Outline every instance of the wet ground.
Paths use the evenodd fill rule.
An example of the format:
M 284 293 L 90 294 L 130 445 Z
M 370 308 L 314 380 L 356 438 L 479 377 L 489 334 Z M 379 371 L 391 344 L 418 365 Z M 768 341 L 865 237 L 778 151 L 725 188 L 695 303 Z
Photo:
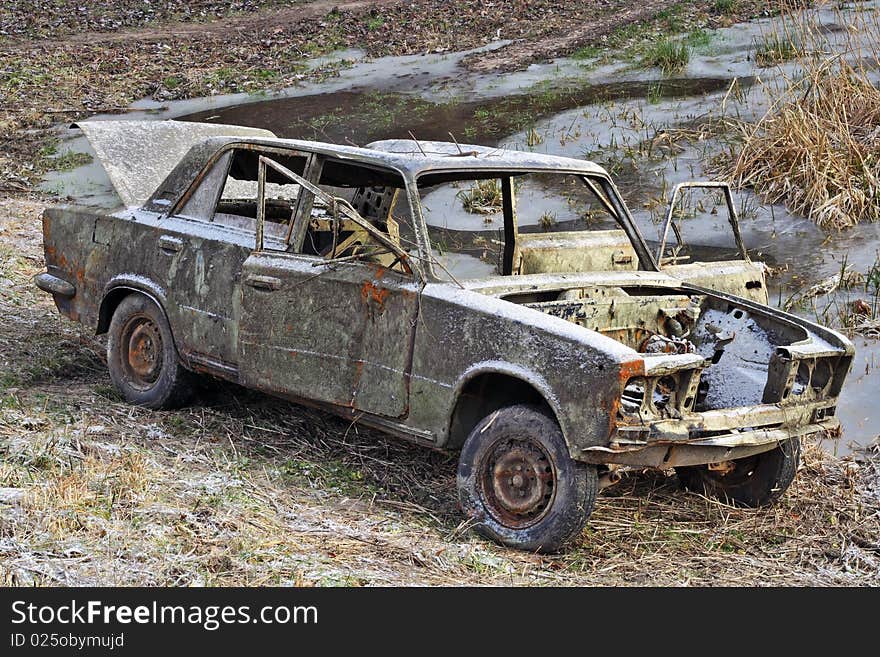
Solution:
M 595 160 L 611 171 L 648 241 L 657 241 L 659 220 L 674 185 L 685 180 L 716 177 L 715 157 L 733 144 L 728 133 L 695 135 L 703 124 L 723 116 L 753 120 L 766 110 L 768 96 L 758 85 L 775 85 L 781 73 L 777 70 L 755 68 L 754 48 L 772 28 L 768 20 L 708 32 L 693 46 L 689 66 L 674 78 L 624 62 L 600 64 L 594 61 L 567 59 L 530 67 L 527 71 L 500 76 L 468 75 L 459 64 L 466 53 L 382 58 L 371 61 L 355 50 L 335 55 L 350 62 L 337 77 L 271 96 L 227 96 L 165 104 L 142 102 L 129 117 L 173 118 L 264 127 L 281 136 L 360 144 L 387 138 L 449 139 L 450 133 L 460 142 L 496 145 Z M 772 279 L 771 302 L 781 305 L 796 291 L 839 272 L 846 264 L 864 273 L 880 258 L 880 224 L 865 224 L 841 233 L 828 234 L 803 217 L 794 216 L 781 206 L 762 205 L 750 192 L 736 193 L 743 235 L 751 255 L 781 272 Z M 846 431 L 842 440 L 828 449 L 844 454 L 850 442 L 865 444 L 876 438 L 880 424 L 880 346 L 877 341 L 856 337 L 857 356 L 838 411 Z M 112 204 L 112 196 L 97 162 L 71 172 L 49 176 L 46 187 L 96 203 Z M 729 240 L 722 214 L 703 214 L 686 223 L 688 241 L 695 246 L 724 248 Z M 817 16 L 832 43 L 857 10 L 822 11 Z M 834 299 L 820 299 L 815 308 L 793 310 L 815 320 L 826 320 Z M 878 3 L 859 3 L 859 12 L 875 11 Z M 81 139 L 71 140 L 69 149 L 88 150 Z M 781 69 L 791 74 L 796 63 Z

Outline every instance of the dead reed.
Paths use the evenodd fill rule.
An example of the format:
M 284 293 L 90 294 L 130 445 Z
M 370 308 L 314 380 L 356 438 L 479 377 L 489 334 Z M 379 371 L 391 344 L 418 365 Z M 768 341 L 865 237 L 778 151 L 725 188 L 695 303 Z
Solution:
M 875 8 L 867 8 L 846 24 L 847 34 L 832 44 L 827 33 L 819 28 L 815 14 L 798 3 L 788 3 L 785 21 L 767 38 L 770 43 L 795 42 L 803 46 L 803 56 L 796 64 L 776 63 L 781 72 L 781 88 L 770 84 L 762 86 L 770 108 L 756 124 L 740 124 L 745 143 L 729 174 L 738 186 L 751 187 L 768 203 L 784 202 L 793 212 L 807 216 L 823 228 L 838 229 L 880 219 L 880 92 L 873 82 L 880 63 L 880 18 Z

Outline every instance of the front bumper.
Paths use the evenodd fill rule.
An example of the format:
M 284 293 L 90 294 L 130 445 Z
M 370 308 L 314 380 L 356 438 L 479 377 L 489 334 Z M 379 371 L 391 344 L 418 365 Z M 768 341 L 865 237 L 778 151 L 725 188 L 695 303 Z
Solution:
M 602 464 L 616 464 L 665 468 L 712 463 L 741 458 L 772 449 L 778 443 L 785 440 L 824 432 L 833 435 L 839 434 L 840 424 L 834 415 L 834 400 L 823 400 L 792 405 L 765 404 L 733 409 L 716 410 L 690 414 L 681 419 L 661 419 L 640 424 L 619 424 L 608 446 L 592 446 L 582 450 L 581 459 L 587 462 Z

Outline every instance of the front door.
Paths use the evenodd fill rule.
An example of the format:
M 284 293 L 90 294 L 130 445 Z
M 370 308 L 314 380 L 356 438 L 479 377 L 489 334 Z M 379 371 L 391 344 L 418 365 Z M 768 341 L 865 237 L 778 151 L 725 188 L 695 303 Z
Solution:
M 261 247 L 263 231 L 258 228 L 258 247 L 243 264 L 238 342 L 240 380 L 246 385 L 392 418 L 404 417 L 408 411 L 409 379 L 421 281 L 406 263 L 407 253 L 345 203 L 327 194 L 311 182 L 267 158 L 260 158 L 260 166 L 294 179 L 303 188 L 292 236 L 301 231 L 303 247 L 291 243 L 284 251 Z
M 418 304 L 419 284 L 411 277 L 379 266 L 356 262 L 326 263 L 319 257 L 282 253 L 256 252 L 245 261 L 242 274 L 242 298 L 239 333 L 239 376 L 245 385 L 338 405 L 389 417 L 401 417 L 407 413 L 411 350 Z

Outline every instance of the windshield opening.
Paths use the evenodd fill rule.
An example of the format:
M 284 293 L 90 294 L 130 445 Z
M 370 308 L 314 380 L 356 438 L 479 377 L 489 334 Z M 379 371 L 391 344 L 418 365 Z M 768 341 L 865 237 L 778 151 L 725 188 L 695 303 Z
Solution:
M 639 269 L 639 259 L 618 215 L 619 210 L 601 179 L 584 175 L 541 172 L 521 173 L 488 172 L 472 174 L 466 179 L 436 181 L 437 177 L 419 180 L 419 192 L 435 275 L 442 279 L 458 281 L 496 276 L 511 276 L 544 273 Z

